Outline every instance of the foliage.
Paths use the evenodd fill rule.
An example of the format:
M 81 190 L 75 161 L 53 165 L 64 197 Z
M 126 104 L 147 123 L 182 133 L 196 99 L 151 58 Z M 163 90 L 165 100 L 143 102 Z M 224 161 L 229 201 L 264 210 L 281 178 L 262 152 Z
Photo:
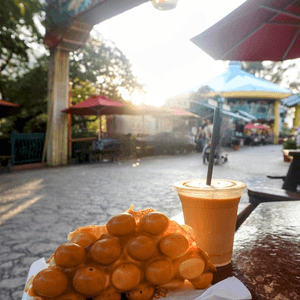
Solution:
M 193 92 L 189 97 L 188 99 L 195 102 L 191 102 L 191 107 L 194 113 L 198 114 L 203 119 L 207 119 L 209 118 L 212 122 L 213 115 L 212 110 L 209 108 L 197 103 L 196 102 L 200 102 L 204 100 L 208 99 L 207 94 L 214 91 L 208 86 L 206 85 L 200 87 L 197 92 Z
M 124 94 L 131 94 L 136 90 L 143 90 L 143 85 L 138 82 L 137 78 L 133 75 L 130 62 L 120 50 L 116 46 L 112 41 L 105 40 L 99 33 L 95 32 L 82 48 L 70 54 L 70 81 L 72 82 L 71 99 L 73 105 L 83 101 L 94 94 L 101 94 L 111 99 L 124 102 Z M 72 116 L 72 123 L 74 127 L 74 131 L 78 130 L 82 128 L 89 130 L 98 130 L 99 122 L 98 117 L 94 116 Z M 101 124 L 105 129 L 105 118 L 102 118 Z M 132 105 L 127 100 L 126 105 Z
M 252 74 L 258 77 L 269 81 L 282 86 L 295 92 L 300 92 L 300 85 L 299 78 L 292 75 L 298 67 L 295 62 L 276 62 L 274 61 L 262 62 L 256 61 L 258 62 L 242 62 L 242 66 L 243 70 Z
M 20 104 L 21 110 L 19 115 L 0 120 L 0 132 L 8 138 L 11 131 L 22 132 L 45 132 L 47 119 L 47 93 L 48 71 L 48 58 L 46 54 L 38 58 L 30 48 L 43 47 L 42 36 L 39 29 L 43 24 L 38 25 L 45 15 L 42 9 L 43 0 L 10 0 L 1 2 L 0 11 L 0 17 L 1 21 L 0 30 L 1 37 L 0 42 L 0 92 L 3 99 Z M 73 105 L 86 99 L 92 94 L 102 94 L 114 100 L 124 101 L 122 96 L 132 94 L 135 90 L 144 89 L 132 73 L 130 62 L 114 43 L 108 40 L 104 40 L 99 33 L 93 31 L 93 34 L 84 46 L 76 52 L 70 53 L 70 80 L 73 84 L 71 92 Z M 73 116 L 73 122 L 76 132 L 76 127 L 91 131 L 98 130 L 99 119 L 94 116 L 81 117 Z M 105 126 L 105 119 L 101 122 Z
M 43 12 L 41 11 L 42 6 L 39 0 L 11 0 L 7 1 L 1 1 L 0 10 L 0 33 L 1 37 L 0 42 L 0 91 L 4 100 L 6 97 L 5 91 L 3 86 L 7 80 L 12 78 L 17 74 L 22 73 L 24 68 L 26 68 L 26 64 L 29 60 L 29 51 L 34 43 L 42 43 L 42 36 L 38 28 L 38 19 L 42 19 Z
M 284 137 L 287 137 L 291 135 L 291 129 L 287 127 L 287 125 L 288 124 L 284 123 L 281 130 Z
M 29 70 L 23 74 L 9 80 L 7 80 L 3 86 L 6 96 L 5 100 L 11 101 L 20 105 L 21 109 L 20 113 L 16 116 L 8 117 L 6 122 L 0 124 L 0 130 L 5 136 L 9 136 L 10 131 L 23 132 L 45 132 L 46 128 L 47 101 L 48 63 L 48 58 L 45 54 L 37 60 L 32 69 Z
M 297 149 L 297 144 L 295 140 L 287 139 L 289 140 L 284 141 L 283 144 L 283 149 Z
M 236 139 L 232 140 L 232 145 L 240 146 L 240 141 L 241 140 Z
M 91 82 L 93 87 L 95 87 L 98 94 L 102 94 L 112 99 L 122 101 L 124 92 L 128 93 L 130 95 L 136 90 L 143 90 L 143 85 L 138 82 L 137 78 L 133 75 L 130 62 L 126 57 L 116 46 L 111 40 L 105 40 L 99 33 L 94 32 L 84 46 L 74 53 L 70 53 L 70 81 L 77 85 L 78 80 Z
M 189 98 L 194 100 L 199 101 L 207 99 L 207 94 L 211 92 L 213 92 L 213 91 L 209 86 L 205 85 L 206 86 L 201 86 L 198 90 L 197 92 L 193 92 L 192 94 Z
M 71 93 L 71 104 L 74 105 L 81 102 L 86 99 L 92 94 L 96 94 L 97 92 L 96 88 L 92 84 L 92 83 L 86 80 L 87 81 L 80 80 L 77 76 L 72 84 Z M 96 132 L 98 128 L 99 121 L 97 116 L 82 116 L 72 115 L 72 136 L 78 135 L 82 137 L 87 134 L 84 132 L 82 132 L 82 127 L 84 130 Z

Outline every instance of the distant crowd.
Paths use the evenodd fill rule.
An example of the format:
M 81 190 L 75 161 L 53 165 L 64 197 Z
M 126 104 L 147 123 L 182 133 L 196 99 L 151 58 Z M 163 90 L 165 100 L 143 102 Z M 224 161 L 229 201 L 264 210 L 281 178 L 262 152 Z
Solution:
M 246 145 L 254 145 L 252 146 L 260 145 L 273 144 L 274 138 L 274 134 L 272 128 L 267 128 L 268 126 L 265 126 L 266 128 L 260 129 L 244 129 L 244 126 L 236 125 L 236 128 L 232 130 L 235 134 L 239 133 L 243 139 L 243 143 Z M 201 124 L 199 127 L 197 136 L 196 137 L 196 152 L 202 152 L 205 146 L 210 144 L 212 137 L 213 129 L 213 125 L 210 119 L 202 119 Z M 285 122 L 281 129 L 279 140 L 281 144 L 284 140 L 293 139 L 296 143 L 297 147 L 300 147 L 300 127 L 294 127 L 290 130 Z

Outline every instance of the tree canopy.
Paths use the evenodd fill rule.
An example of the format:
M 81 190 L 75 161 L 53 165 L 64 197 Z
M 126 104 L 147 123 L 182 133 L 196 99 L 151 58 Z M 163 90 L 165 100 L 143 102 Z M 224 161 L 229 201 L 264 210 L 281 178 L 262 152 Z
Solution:
M 42 35 L 38 27 L 39 20 L 42 20 L 43 16 L 42 5 L 39 0 L 10 0 L 8 1 L 1 1 L 0 10 L 0 36 L 1 34 L 0 43 L 0 92 L 2 93 L 2 97 L 5 98 L 5 92 L 3 88 L 3 84 L 12 77 L 21 72 L 27 67 L 25 63 L 28 63 L 29 59 L 29 52 L 33 44 L 34 43 L 38 44 L 42 43 Z
M 70 53 L 70 81 L 72 85 L 71 93 L 72 97 L 72 105 L 83 101 L 93 94 L 101 94 L 111 99 L 124 102 L 124 94 L 130 95 L 136 90 L 142 90 L 143 86 L 132 73 L 130 61 L 126 57 L 111 40 L 105 40 L 99 32 L 94 32 L 84 46 L 74 53 Z M 98 117 L 88 116 L 83 117 L 79 116 L 72 116 L 72 123 L 76 128 L 81 127 L 93 130 L 98 127 Z M 127 101 L 127 105 L 132 103 Z M 105 124 L 104 119 L 101 124 Z
M 45 55 L 39 58 L 38 58 L 32 69 L 27 70 L 24 74 L 19 75 L 6 81 L 3 85 L 4 94 L 6 95 L 5 100 L 11 101 L 20 105 L 22 109 L 18 115 L 7 118 L 4 122 L 0 124 L 0 130 L 4 136 L 9 136 L 9 131 L 24 132 L 30 133 L 33 132 L 45 132 L 46 128 L 47 100 L 48 64 L 48 57 Z
M 70 53 L 70 80 L 73 84 L 73 86 L 82 85 L 82 82 L 90 82 L 95 89 L 96 93 L 104 95 L 114 100 L 124 101 L 124 93 L 131 95 L 136 90 L 143 90 L 143 85 L 139 83 L 137 77 L 134 76 L 131 69 L 131 63 L 112 41 L 104 39 L 99 32 L 94 32 L 84 46 L 77 51 Z M 73 99 L 75 103 L 79 102 Z
M 129 94 L 143 87 L 132 73 L 130 62 L 120 50 L 115 45 L 111 40 L 104 40 L 99 33 L 97 36 L 91 37 L 83 47 L 74 53 L 70 53 L 70 81 L 72 85 L 71 93 L 72 97 L 72 105 L 81 102 L 93 94 L 102 94 L 114 100 L 124 101 L 124 93 Z M 48 56 L 45 54 L 37 59 L 31 68 L 23 69 L 23 72 L 14 76 L 5 75 L 0 78 L 2 90 L 6 100 L 21 104 L 21 112 L 17 116 L 9 117 L 0 123 L 0 130 L 4 136 L 9 136 L 9 132 L 13 130 L 17 132 L 46 132 L 47 110 L 47 93 L 48 71 Z M 84 117 L 72 116 L 72 124 L 78 127 L 87 128 L 91 130 L 96 130 L 98 121 L 96 117 L 90 116 Z
M 273 61 L 261 62 L 242 62 L 242 66 L 243 70 L 252 74 L 260 78 L 265 79 L 283 87 L 289 89 L 294 92 L 299 93 L 300 89 L 299 72 L 297 72 L 298 66 L 295 61 L 283 62 L 277 62 Z

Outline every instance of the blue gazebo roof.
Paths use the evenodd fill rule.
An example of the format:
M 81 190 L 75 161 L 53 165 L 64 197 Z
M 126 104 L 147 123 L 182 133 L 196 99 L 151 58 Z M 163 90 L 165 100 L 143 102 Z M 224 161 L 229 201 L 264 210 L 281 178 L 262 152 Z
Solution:
M 290 107 L 297 106 L 295 105 L 300 104 L 300 94 L 295 94 L 291 96 L 281 100 L 281 103 L 285 106 Z
M 235 92 L 237 97 L 240 91 L 241 93 L 245 92 L 251 96 L 251 91 L 254 97 L 261 97 L 265 94 L 271 93 L 272 95 L 281 94 L 279 98 L 283 98 L 293 93 L 286 89 L 279 87 L 278 85 L 266 80 L 257 77 L 241 69 L 241 62 L 230 62 L 229 66 L 227 71 L 216 77 L 203 83 L 200 85 L 191 89 L 188 92 L 192 91 L 197 92 L 201 86 L 208 86 L 215 92 L 223 93 L 230 97 L 229 94 Z

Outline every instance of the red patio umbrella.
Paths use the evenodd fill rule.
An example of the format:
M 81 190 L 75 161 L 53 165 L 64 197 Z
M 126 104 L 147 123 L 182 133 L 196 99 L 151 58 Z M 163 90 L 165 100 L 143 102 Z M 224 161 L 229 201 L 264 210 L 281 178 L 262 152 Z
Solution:
M 264 126 L 266 125 L 260 124 L 256 125 L 252 123 L 247 123 L 249 124 L 246 124 L 244 128 L 247 129 L 267 129 L 271 128 L 268 126 Z
M 62 110 L 62 112 L 71 114 L 76 115 L 95 115 L 99 116 L 101 122 L 101 116 L 104 115 L 113 115 L 117 114 L 134 115 L 139 115 L 162 114 L 168 112 L 160 108 L 155 107 L 147 105 L 130 106 L 120 102 L 112 100 L 102 95 L 95 95 L 88 98 L 88 99 L 69 108 Z M 99 139 L 102 135 L 101 128 L 101 124 L 99 122 Z
M 246 124 L 244 128 L 247 129 L 256 129 L 256 127 L 253 123 L 249 123 L 247 124 Z
M 170 110 L 171 117 L 172 116 L 179 116 L 185 118 L 190 118 L 194 119 L 199 118 L 201 117 L 198 115 L 185 110 L 178 107 L 172 107 Z
M 255 127 L 258 129 L 270 129 L 270 127 L 262 124 L 260 124 Z
M 15 115 L 19 113 L 20 112 L 20 108 L 19 104 L 14 103 L 0 99 L 0 117 L 3 118 L 9 116 Z
M 102 95 L 94 95 L 84 101 L 73 106 L 69 108 L 62 110 L 62 112 L 74 115 L 95 115 L 99 116 L 100 120 L 99 125 L 99 138 L 103 137 L 102 136 L 101 127 L 101 115 L 128 114 L 135 114 L 134 109 L 120 102 L 112 100 Z
M 155 107 L 150 105 L 142 104 L 138 104 L 140 105 L 135 105 L 133 109 L 134 109 L 135 114 L 148 115 L 160 115 L 169 113 L 169 110 L 161 108 L 162 107 Z
M 192 38 L 191 41 L 215 59 L 220 60 L 253 61 L 261 61 L 265 60 L 278 61 L 300 58 L 300 30 L 299 26 L 300 18 L 300 1 L 282 0 L 248 0 L 220 21 L 202 33 Z
M 71 114 L 76 115 L 101 115 L 122 114 L 132 112 L 131 108 L 123 103 L 116 101 L 110 99 L 102 95 L 94 95 L 84 101 L 77 104 L 69 108 L 62 110 L 62 112 Z

